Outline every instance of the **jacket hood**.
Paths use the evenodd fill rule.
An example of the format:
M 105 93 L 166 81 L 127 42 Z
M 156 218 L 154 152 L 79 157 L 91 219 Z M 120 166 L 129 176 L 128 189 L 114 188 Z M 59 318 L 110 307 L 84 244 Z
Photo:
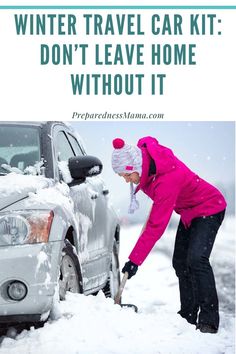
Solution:
M 15 173 L 11 173 L 0 177 L 0 211 L 17 202 L 25 198 L 27 198 L 30 192 L 35 192 L 40 189 L 48 187 L 50 183 L 49 180 L 44 177 L 40 176 L 20 175 Z
M 172 150 L 159 144 L 159 142 L 154 138 L 149 136 L 147 137 L 141 138 L 138 142 L 138 147 L 142 150 L 146 150 L 146 151 L 150 157 L 154 160 L 156 167 L 156 174 L 159 175 L 164 174 L 171 171 L 171 170 L 175 169 L 177 160 L 172 151 Z

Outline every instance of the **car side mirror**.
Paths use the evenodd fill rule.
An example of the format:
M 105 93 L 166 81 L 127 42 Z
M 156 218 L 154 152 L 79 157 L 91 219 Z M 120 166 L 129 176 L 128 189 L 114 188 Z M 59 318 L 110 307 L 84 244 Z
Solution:
M 83 182 L 86 178 L 86 177 L 90 177 L 95 176 L 101 173 L 103 166 L 101 161 L 97 158 L 93 156 L 86 155 L 84 156 L 79 156 L 71 157 L 68 162 L 68 165 L 71 176 L 74 181 L 74 182 L 71 183 L 75 184 L 76 180 L 79 183 Z

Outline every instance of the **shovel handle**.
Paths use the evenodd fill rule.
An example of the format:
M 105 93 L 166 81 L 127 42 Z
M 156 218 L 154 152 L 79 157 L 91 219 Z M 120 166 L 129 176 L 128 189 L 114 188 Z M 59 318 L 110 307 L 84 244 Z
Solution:
M 121 283 L 118 290 L 117 295 L 116 295 L 114 300 L 115 304 L 120 304 L 121 300 L 121 298 L 126 282 L 128 278 L 128 274 L 129 276 L 128 272 L 125 272 L 122 279 Z

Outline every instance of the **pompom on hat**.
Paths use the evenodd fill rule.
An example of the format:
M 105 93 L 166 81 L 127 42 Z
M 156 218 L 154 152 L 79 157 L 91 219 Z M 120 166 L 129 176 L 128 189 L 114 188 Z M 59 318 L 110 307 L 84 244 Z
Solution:
M 115 138 L 112 143 L 113 143 L 114 150 L 112 154 L 112 167 L 115 173 L 119 174 L 120 173 L 129 173 L 138 172 L 141 177 L 142 169 L 142 153 L 140 149 L 136 146 L 126 144 L 124 140 L 119 138 Z M 130 184 L 131 201 L 129 209 L 129 213 L 133 213 L 139 206 L 138 202 L 136 199 L 134 192 L 134 187 L 132 181 Z
M 124 147 L 125 143 L 123 139 L 117 138 L 113 140 L 113 147 L 116 149 L 120 149 Z

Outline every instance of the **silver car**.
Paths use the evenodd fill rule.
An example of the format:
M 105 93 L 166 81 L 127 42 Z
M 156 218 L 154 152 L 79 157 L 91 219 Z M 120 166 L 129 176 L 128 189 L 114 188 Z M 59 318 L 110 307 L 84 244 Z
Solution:
M 119 246 L 119 222 L 108 198 L 109 191 L 99 175 L 102 169 L 102 164 L 99 159 L 87 155 L 79 138 L 71 128 L 62 122 L 0 122 L 0 323 L 43 322 L 47 320 L 52 309 L 54 299 L 64 299 L 67 291 L 89 294 L 93 294 L 102 289 L 106 296 L 115 297 L 120 281 L 118 256 Z

